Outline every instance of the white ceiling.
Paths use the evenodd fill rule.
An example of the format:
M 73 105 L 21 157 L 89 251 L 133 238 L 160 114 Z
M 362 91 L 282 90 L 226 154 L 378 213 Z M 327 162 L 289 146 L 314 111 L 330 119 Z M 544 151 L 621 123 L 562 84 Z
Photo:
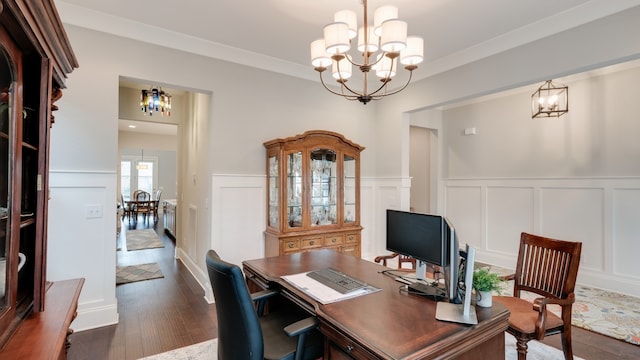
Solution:
M 182 0 L 178 2 L 169 0 L 55 0 L 63 22 L 137 39 L 157 42 L 158 34 L 163 34 L 163 45 L 261 67 L 272 67 L 271 70 L 286 71 L 289 75 L 316 78 L 318 74 L 311 67 L 309 59 L 309 43 L 322 36 L 322 27 L 333 20 L 334 11 L 350 9 L 360 14 L 359 23 L 363 22 L 361 0 Z M 425 43 L 425 61 L 413 76 L 420 78 L 464 64 L 640 4 L 639 0 L 369 0 L 369 19 L 373 17 L 374 10 L 381 5 L 396 5 L 399 9 L 399 17 L 409 23 L 409 34 L 423 36 Z
M 337 10 L 350 9 L 359 14 L 359 27 L 363 21 L 361 0 L 183 0 L 179 1 L 161 0 L 54 0 L 64 23 L 149 42 L 156 43 L 159 35 L 163 38 L 163 45 L 186 51 L 313 80 L 317 80 L 317 74 L 309 64 L 309 43 L 322 36 L 322 27 L 333 20 L 333 15 Z M 408 22 L 408 34 L 423 36 L 425 43 L 425 60 L 414 73 L 414 79 L 424 78 L 594 20 L 640 4 L 639 0 L 368 0 L 369 18 L 371 23 L 374 10 L 381 5 L 396 5 L 399 9 L 399 17 Z

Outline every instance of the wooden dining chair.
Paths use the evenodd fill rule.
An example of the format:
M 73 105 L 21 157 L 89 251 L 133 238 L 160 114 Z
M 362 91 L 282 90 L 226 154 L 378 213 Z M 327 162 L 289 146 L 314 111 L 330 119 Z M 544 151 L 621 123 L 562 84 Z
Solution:
M 397 253 L 393 253 L 389 255 L 385 255 L 377 256 L 373 261 L 377 263 L 382 263 L 383 266 L 387 266 L 387 261 L 397 257 L 398 259 L 398 269 L 400 270 L 404 269 L 402 265 L 406 263 L 411 265 L 411 269 L 414 270 L 416 269 L 416 260 L 410 256 L 402 255 Z
M 565 359 L 573 359 L 571 339 L 571 317 L 572 305 L 575 301 L 574 291 L 580 260 L 582 243 L 554 239 L 526 233 L 522 233 L 520 243 L 515 275 L 510 276 L 514 281 L 514 288 L 513 297 L 507 296 L 494 296 L 493 300 L 502 304 L 509 309 L 510 313 L 508 332 L 516 338 L 518 355 L 519 360 L 526 360 L 527 350 L 527 342 L 531 340 L 542 340 L 546 335 L 562 334 L 562 345 Z M 535 299 L 532 303 L 519 297 L 523 291 L 532 293 L 542 296 Z M 560 305 L 561 311 L 560 318 L 547 309 L 548 305 Z
M 131 218 L 132 208 L 130 202 L 125 201 L 123 196 L 121 193 L 121 201 L 122 217 L 123 221 L 125 217 L 126 216 L 129 220 L 129 222 L 131 222 Z
M 146 223 L 147 217 L 151 215 L 152 208 L 151 207 L 151 197 L 149 192 L 143 191 L 136 191 L 134 200 L 135 200 L 134 210 L 136 222 L 139 214 L 143 214 L 143 218 Z

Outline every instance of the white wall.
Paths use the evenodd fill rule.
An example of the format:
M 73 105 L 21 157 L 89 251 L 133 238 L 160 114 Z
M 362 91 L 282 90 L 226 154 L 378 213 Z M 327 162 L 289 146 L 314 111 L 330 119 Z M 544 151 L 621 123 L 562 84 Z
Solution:
M 578 282 L 640 297 L 640 264 L 632 254 L 640 253 L 638 220 L 640 192 L 640 143 L 637 139 L 640 129 L 634 105 L 640 92 L 640 62 L 636 67 L 609 74 L 564 83 L 569 86 L 569 112 L 561 117 L 531 119 L 530 96 L 537 87 L 526 88 L 521 92 L 453 108 L 443 111 L 444 135 L 444 189 L 446 214 L 454 223 L 462 240 L 479 248 L 478 258 L 491 263 L 514 268 L 520 233 L 524 231 L 561 239 L 584 242 Z M 477 135 L 463 136 L 464 128 L 477 128 Z
M 375 174 L 375 159 L 368 154 L 375 154 L 375 105 L 362 106 L 333 96 L 316 83 L 100 33 L 68 25 L 67 32 L 81 66 L 69 76 L 52 131 L 51 146 L 51 182 L 64 188 L 64 196 L 69 199 L 100 199 L 105 209 L 112 206 L 117 195 L 118 133 L 118 89 L 120 76 L 137 79 L 153 79 L 163 84 L 174 84 L 208 98 L 191 100 L 197 107 L 179 127 L 178 146 L 179 162 L 178 194 L 185 194 L 178 201 L 178 242 L 177 255 L 203 283 L 205 252 L 213 245 L 252 257 L 252 252 L 236 245 L 241 229 L 229 227 L 229 218 L 223 218 L 220 223 L 212 223 L 212 181 L 217 176 L 264 176 L 266 154 L 262 143 L 273 138 L 291 136 L 313 128 L 339 132 L 357 143 L 369 144 L 362 156 L 362 174 Z M 49 207 L 50 216 L 48 269 L 51 280 L 74 277 L 86 277 L 86 282 L 80 298 L 78 319 L 74 322 L 74 329 L 80 330 L 117 322 L 117 305 L 115 295 L 115 242 L 116 214 L 106 210 L 97 228 L 79 211 L 71 211 L 67 202 L 52 200 Z M 240 196 L 226 200 L 242 208 L 260 207 L 265 197 L 247 199 Z M 246 213 L 245 223 L 262 224 L 264 216 L 260 212 Z M 263 248 L 261 231 L 248 240 L 253 249 Z M 223 236 L 212 241 L 212 229 L 224 229 Z M 65 261 L 77 249 L 82 249 L 77 259 Z
M 219 247 L 236 261 L 256 255 L 263 247 L 261 232 L 264 227 L 264 191 L 259 184 L 265 171 L 264 141 L 317 129 L 335 131 L 366 147 L 361 157 L 362 193 L 363 257 L 368 258 L 384 252 L 384 208 L 408 209 L 409 203 L 409 125 L 417 122 L 438 123 L 438 115 L 421 110 L 613 63 L 639 57 L 640 6 L 571 30 L 411 84 L 403 93 L 366 106 L 344 100 L 328 93 L 317 83 L 103 34 L 68 25 L 67 31 L 81 67 L 70 75 L 57 114 L 51 140 L 51 201 L 49 205 L 49 280 L 76 277 L 86 277 L 74 329 L 81 330 L 118 321 L 115 293 L 115 212 L 105 211 L 104 218 L 90 221 L 83 216 L 83 204 L 78 204 L 77 199 L 103 203 L 106 210 L 116 196 L 118 93 L 119 78 L 152 79 L 164 84 L 175 84 L 210 96 L 207 117 L 193 116 L 189 119 L 208 123 L 180 131 L 198 131 L 187 137 L 198 143 L 186 143 L 184 134 L 179 137 L 179 154 L 196 159 L 191 163 L 180 160 L 178 194 L 193 190 L 179 205 L 178 255 L 202 283 L 206 281 L 203 264 L 205 250 L 211 246 Z M 598 211 L 615 214 L 604 225 L 605 232 L 612 223 L 626 236 L 633 237 L 634 231 L 627 224 L 628 210 L 635 210 L 633 189 L 630 196 Z M 459 219 L 450 202 L 456 195 L 445 190 L 441 180 L 436 206 L 441 212 L 446 207 Z M 480 191 L 478 219 L 470 227 L 485 227 L 481 208 L 484 194 Z M 622 252 L 605 237 L 603 253 Z M 604 202 L 621 198 L 622 191 L 610 197 L 606 188 L 600 191 Z M 589 192 L 586 198 L 574 197 L 579 204 L 598 198 Z M 474 199 L 474 189 L 462 194 L 461 199 Z M 608 259 L 606 265 L 618 272 L 628 272 L 625 268 L 616 268 Z M 533 201 L 534 216 L 541 211 Z M 590 221 L 573 217 L 575 223 Z M 197 186 L 188 190 L 195 177 Z M 244 222 L 237 221 L 240 213 Z

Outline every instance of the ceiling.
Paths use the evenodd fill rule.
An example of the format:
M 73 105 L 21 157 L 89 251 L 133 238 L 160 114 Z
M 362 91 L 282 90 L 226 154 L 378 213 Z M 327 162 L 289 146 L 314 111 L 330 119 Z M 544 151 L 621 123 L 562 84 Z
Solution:
M 265 0 L 243 1 L 221 0 L 183 0 L 179 2 L 167 0 L 55 0 L 62 22 L 155 44 L 160 36 L 163 40 L 162 45 L 186 51 L 313 80 L 318 76 L 310 64 L 309 43 L 322 36 L 322 27 L 333 21 L 333 15 L 337 10 L 350 9 L 359 14 L 359 27 L 363 21 L 361 0 Z M 594 20 L 640 4 L 639 0 L 383 0 L 368 0 L 370 23 L 375 9 L 382 5 L 396 5 L 399 9 L 399 17 L 408 22 L 408 34 L 424 37 L 425 60 L 414 73 L 414 79 L 424 78 Z
M 363 22 L 361 0 L 265 0 L 243 1 L 219 0 L 183 0 L 179 2 L 168 0 L 55 0 L 62 20 L 66 23 L 157 43 L 158 35 L 163 35 L 163 45 L 206 54 L 260 67 L 278 66 L 279 71 L 285 71 L 290 75 L 317 78 L 309 59 L 309 44 L 322 36 L 322 27 L 333 21 L 333 15 L 337 10 L 350 9 L 359 14 L 359 27 Z M 374 0 L 368 0 L 369 18 L 373 17 L 374 10 L 381 5 L 396 5 L 399 9 L 399 17 L 408 22 L 408 34 L 423 36 L 425 43 L 425 60 L 413 77 L 420 78 L 524 44 L 640 4 L 639 0 Z

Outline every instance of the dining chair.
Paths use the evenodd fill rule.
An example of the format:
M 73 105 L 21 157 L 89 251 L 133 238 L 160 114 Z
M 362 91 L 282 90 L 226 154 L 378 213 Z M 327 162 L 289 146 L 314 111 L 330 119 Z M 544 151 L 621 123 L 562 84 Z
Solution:
M 132 207 L 130 202 L 124 200 L 124 197 L 121 193 L 121 201 L 122 217 L 123 221 L 126 215 L 127 219 L 128 217 L 129 222 L 131 222 L 131 219 Z
M 162 190 L 156 190 L 154 198 L 151 203 L 153 215 L 154 215 L 154 219 L 158 220 L 158 209 L 160 205 L 160 201 L 162 192 Z
M 263 313 L 265 301 L 278 295 L 277 291 L 267 290 L 250 294 L 241 269 L 237 266 L 222 260 L 214 250 L 208 250 L 206 257 L 206 265 L 214 296 L 218 325 L 218 360 L 249 360 L 272 359 L 303 360 L 317 359 L 323 356 L 323 338 L 317 329 L 319 321 L 302 310 L 296 305 L 290 304 L 278 312 L 270 306 L 267 314 Z M 277 299 L 284 300 L 281 296 Z
M 147 217 L 150 216 L 152 210 L 151 207 L 151 197 L 149 192 L 137 190 L 135 193 L 134 201 L 135 199 L 134 208 L 136 222 L 139 214 L 143 214 L 143 218 L 146 223 Z
M 516 338 L 518 356 L 518 360 L 525 360 L 527 353 L 527 342 L 531 340 L 541 340 L 547 335 L 561 334 L 563 351 L 565 359 L 573 359 L 571 336 L 571 317 L 572 305 L 575 301 L 574 291 L 580 260 L 582 243 L 560 240 L 530 234 L 522 232 L 521 237 L 515 275 L 506 278 L 514 280 L 513 296 L 494 296 L 493 301 L 501 303 L 510 310 L 510 314 L 508 332 Z M 531 302 L 521 298 L 522 292 L 529 292 L 540 296 Z M 549 311 L 548 305 L 559 305 L 561 310 L 560 317 Z
M 396 253 L 393 253 L 389 255 L 383 255 L 375 257 L 374 262 L 378 263 L 382 263 L 383 266 L 387 266 L 387 261 L 397 257 L 398 259 L 398 269 L 400 270 L 404 269 L 403 264 L 406 263 L 411 265 L 411 269 L 416 270 L 416 259 L 412 258 L 412 257 Z

